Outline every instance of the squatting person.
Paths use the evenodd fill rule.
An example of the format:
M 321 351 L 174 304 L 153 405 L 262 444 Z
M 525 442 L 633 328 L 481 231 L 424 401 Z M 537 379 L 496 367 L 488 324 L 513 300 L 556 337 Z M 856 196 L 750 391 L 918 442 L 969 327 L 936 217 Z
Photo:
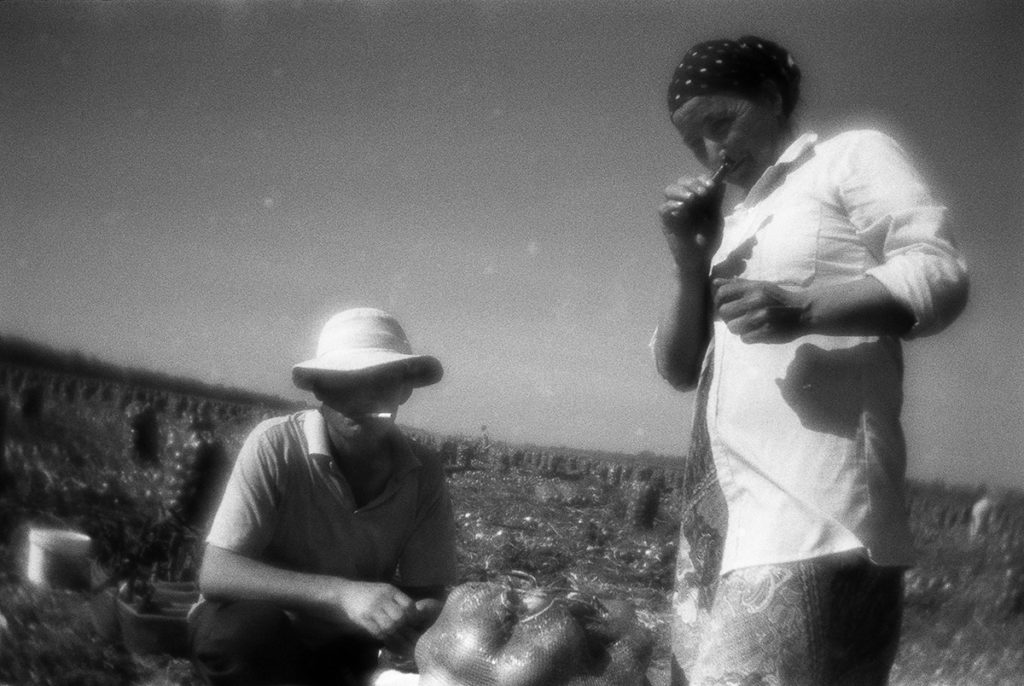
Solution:
M 199 580 L 202 599 L 190 616 L 190 640 L 194 663 L 209 684 L 354 684 L 365 678 L 376 665 L 381 646 L 408 654 L 420 634 L 438 617 L 446 591 L 455 581 L 454 527 L 452 509 L 439 458 L 409 441 L 395 425 L 396 412 L 416 388 L 436 383 L 444 373 L 436 357 L 413 354 L 404 330 L 392 316 L 374 308 L 355 308 L 334 315 L 323 328 L 315 358 L 293 366 L 293 383 L 315 395 L 320 407 L 263 422 L 250 434 L 240 451 L 209 532 Z
M 886 683 L 899 641 L 903 570 L 914 561 L 905 500 L 905 447 L 900 421 L 903 367 L 901 340 L 936 333 L 956 318 L 966 304 L 968 288 L 965 264 L 948 228 L 944 211 L 904 151 L 890 136 L 874 130 L 850 130 L 825 140 L 793 129 L 801 73 L 788 51 L 767 39 L 750 37 L 702 42 L 685 53 L 667 91 L 671 121 L 692 153 L 713 174 L 680 180 L 667 187 L 659 215 L 677 274 L 675 291 L 651 341 L 660 374 L 679 390 L 697 388 L 691 450 L 686 463 L 685 502 L 673 624 L 673 684 L 873 685 Z M 722 207 L 727 184 L 742 201 L 723 218 Z

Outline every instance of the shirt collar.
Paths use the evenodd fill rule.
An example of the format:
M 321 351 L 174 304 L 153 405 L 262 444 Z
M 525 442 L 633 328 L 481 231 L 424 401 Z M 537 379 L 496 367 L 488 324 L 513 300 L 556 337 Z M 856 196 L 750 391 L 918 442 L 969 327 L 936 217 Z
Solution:
M 309 454 L 312 455 L 325 455 L 330 456 L 330 452 L 329 441 L 327 433 L 326 423 L 320 411 L 315 410 L 308 410 L 305 414 L 303 424 L 303 430 Z
M 775 166 L 786 165 L 791 165 L 799 160 L 814 147 L 818 139 L 818 135 L 812 132 L 808 132 L 801 135 L 785 150 L 779 158 Z
M 326 423 L 319 409 L 312 409 L 305 412 L 303 419 L 303 431 L 310 456 L 316 455 L 327 457 L 329 462 L 332 458 Z M 396 462 L 393 477 L 397 478 L 407 472 L 420 467 L 421 463 L 412 450 L 410 445 L 401 432 L 396 429 L 392 434 L 392 445 Z
M 775 187 L 780 179 L 792 168 L 801 163 L 811 155 L 818 138 L 817 133 L 809 132 L 801 135 L 787 147 L 774 164 L 766 169 L 745 198 L 736 208 L 748 207 L 768 195 Z

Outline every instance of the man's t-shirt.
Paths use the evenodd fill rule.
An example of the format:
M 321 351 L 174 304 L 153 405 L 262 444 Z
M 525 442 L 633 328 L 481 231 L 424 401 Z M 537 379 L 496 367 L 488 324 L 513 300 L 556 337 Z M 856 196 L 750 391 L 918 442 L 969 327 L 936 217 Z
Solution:
M 443 470 L 437 455 L 410 442 L 397 429 L 391 437 L 395 470 L 381 495 L 358 508 L 347 482 L 331 456 L 324 419 L 318 410 L 308 410 L 262 422 L 248 437 L 239 454 L 206 540 L 208 544 L 290 570 L 338 576 L 355 580 L 391 582 L 406 586 L 445 586 L 456 582 L 454 519 Z

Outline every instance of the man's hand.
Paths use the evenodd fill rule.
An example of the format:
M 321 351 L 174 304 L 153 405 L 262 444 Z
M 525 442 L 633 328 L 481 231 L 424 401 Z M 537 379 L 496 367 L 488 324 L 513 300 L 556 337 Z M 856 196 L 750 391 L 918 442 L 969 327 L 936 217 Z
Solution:
M 443 605 L 441 600 L 428 598 L 414 602 L 407 593 L 387 583 L 355 581 L 339 577 L 286 570 L 210 544 L 206 549 L 200 575 L 200 588 L 207 598 L 216 600 L 255 599 L 273 603 L 302 612 L 333 625 L 359 630 L 379 640 L 396 653 L 405 654 L 411 650 L 419 636 L 437 617 Z
M 410 655 L 421 633 L 435 621 L 443 606 L 441 601 L 429 598 L 413 602 L 411 598 L 399 589 L 387 583 L 340 580 L 334 609 L 340 612 L 343 623 L 353 624 L 381 642 L 390 650 L 400 655 Z
M 768 282 L 737 279 L 715 279 L 712 284 L 715 312 L 726 324 L 731 332 L 739 336 L 744 343 L 782 343 L 791 341 L 807 332 L 803 323 L 810 302 L 805 291 L 790 291 Z
M 441 612 L 444 606 L 444 601 L 433 598 L 425 598 L 415 602 L 415 615 L 411 623 L 413 627 L 423 631 L 430 627 L 437 619 Z

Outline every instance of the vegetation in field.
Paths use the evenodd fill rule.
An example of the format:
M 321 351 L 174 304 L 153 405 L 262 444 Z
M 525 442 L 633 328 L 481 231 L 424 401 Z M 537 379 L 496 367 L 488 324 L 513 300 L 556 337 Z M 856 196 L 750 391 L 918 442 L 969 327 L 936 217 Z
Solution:
M 235 454 L 246 434 L 261 418 L 289 409 L 256 396 L 206 394 L 195 383 L 168 389 L 134 382 L 123 374 L 114 381 L 77 376 L 66 370 L 0 360 L 0 684 L 66 684 L 192 686 L 199 683 L 187 661 L 162 655 L 133 655 L 115 638 L 100 636 L 88 604 L 94 593 L 39 589 L 24 581 L 26 527 L 31 524 L 75 528 L 93 537 L 97 585 L 116 589 L 138 609 L 149 608 L 155 581 L 186 581 L 195 578 L 204 523 L 217 496 L 208 487 L 224 478 L 223 463 Z M 678 465 L 673 460 L 504 444 L 485 437 L 442 436 L 412 429 L 414 439 L 434 447 L 445 462 L 457 517 L 461 581 L 490 581 L 515 575 L 542 587 L 630 601 L 657 638 L 651 673 L 655 686 L 665 684 L 668 657 L 667 622 L 679 524 Z M 915 483 L 909 495 L 913 528 L 921 563 L 907 573 L 903 639 L 892 682 L 898 685 L 1018 684 L 1024 669 L 1024 496 L 1015 492 L 989 493 L 992 503 L 980 525 L 971 511 L 983 493 L 977 488 Z M 139 441 L 147 425 L 154 435 Z

